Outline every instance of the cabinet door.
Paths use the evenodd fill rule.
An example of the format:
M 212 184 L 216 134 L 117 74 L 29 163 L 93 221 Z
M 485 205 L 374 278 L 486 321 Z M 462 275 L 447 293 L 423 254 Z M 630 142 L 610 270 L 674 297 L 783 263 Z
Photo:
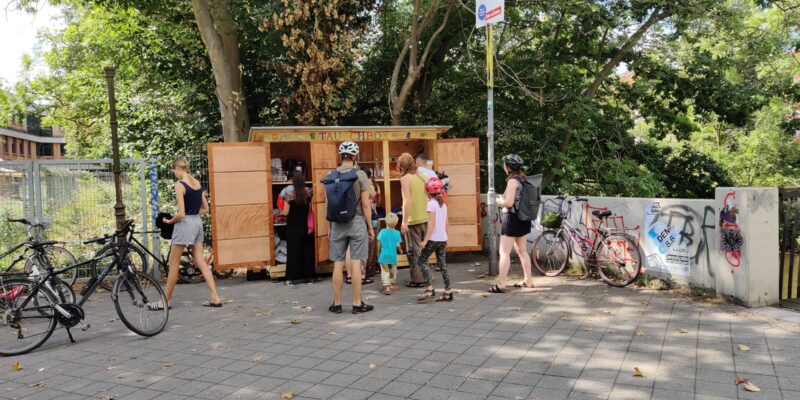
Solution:
M 311 143 L 312 170 L 312 177 L 314 192 L 313 202 L 314 206 L 316 222 L 315 228 L 316 244 L 316 254 L 315 254 L 318 270 L 320 269 L 320 264 L 329 262 L 330 245 L 329 241 L 328 222 L 326 218 L 326 209 L 324 186 L 320 181 L 332 170 L 338 165 L 338 148 L 336 143 Z
M 220 270 L 235 268 L 265 267 L 274 260 L 270 155 L 268 145 L 261 143 L 215 143 L 208 146 L 212 238 L 215 269 Z
M 480 192 L 479 145 L 477 137 L 463 139 L 440 139 L 436 141 L 434 157 L 436 169 L 448 175 L 451 186 L 448 196 L 449 201 L 448 212 L 449 227 L 448 232 L 448 250 L 455 251 L 477 251 L 481 249 L 480 205 Z

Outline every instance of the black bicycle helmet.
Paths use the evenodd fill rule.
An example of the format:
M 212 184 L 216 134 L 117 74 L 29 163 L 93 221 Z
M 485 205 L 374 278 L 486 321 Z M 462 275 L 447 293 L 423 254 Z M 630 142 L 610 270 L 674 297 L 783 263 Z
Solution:
M 509 154 L 503 157 L 503 163 L 509 167 L 513 171 L 518 171 L 522 168 L 524 164 L 524 160 L 520 156 L 516 154 Z

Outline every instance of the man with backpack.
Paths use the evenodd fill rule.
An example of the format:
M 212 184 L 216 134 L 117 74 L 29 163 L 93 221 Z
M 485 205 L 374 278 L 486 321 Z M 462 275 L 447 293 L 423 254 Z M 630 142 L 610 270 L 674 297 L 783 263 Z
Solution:
M 531 272 L 531 260 L 527 250 L 526 237 L 531 231 L 531 221 L 537 217 L 540 196 L 539 189 L 530 182 L 522 170 L 525 161 L 517 154 L 510 154 L 503 157 L 504 169 L 508 176 L 506 181 L 507 185 L 504 194 L 498 195 L 497 204 L 503 208 L 501 215 L 502 228 L 499 252 L 499 274 L 497 282 L 488 291 L 494 293 L 508 293 L 506 285 L 511 262 L 510 256 L 513 249 L 517 251 L 523 269 L 524 281 L 514 284 L 514 287 L 527 288 L 533 288 L 534 285 Z
M 343 284 L 343 274 L 347 250 L 350 249 L 352 264 L 353 314 L 357 314 L 372 311 L 374 307 L 363 302 L 361 298 L 361 263 L 368 258 L 370 240 L 374 239 L 374 230 L 371 222 L 371 213 L 370 194 L 372 190 L 371 184 L 366 174 L 355 165 L 356 156 L 360 153 L 357 143 L 347 141 L 338 146 L 341 164 L 320 182 L 324 183 L 327 206 L 327 219 L 330 223 L 330 259 L 334 262 L 333 283 L 334 302 L 329 308 L 330 313 L 342 313 L 341 297 Z

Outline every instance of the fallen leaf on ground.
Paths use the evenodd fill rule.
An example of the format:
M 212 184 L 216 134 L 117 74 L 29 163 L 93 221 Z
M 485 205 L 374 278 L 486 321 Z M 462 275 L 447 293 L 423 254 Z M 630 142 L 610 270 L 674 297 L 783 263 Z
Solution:
M 637 367 L 634 368 L 633 376 L 636 377 L 644 377 L 644 376 L 641 370 Z
M 482 313 L 475 311 L 477 312 L 474 312 L 470 315 L 475 316 L 480 316 L 481 314 Z
M 44 368 L 40 368 L 39 367 L 38 372 L 42 372 L 46 369 Z
M 645 332 L 642 330 L 640 329 L 635 332 L 636 337 L 637 336 L 645 336 Z
M 256 356 L 258 357 L 254 357 L 253 360 L 255 362 L 262 362 L 266 360 L 266 357 L 260 356 Z
M 281 399 L 291 399 L 294 397 L 294 393 L 290 391 L 286 391 L 288 392 L 282 392 L 281 395 Z
M 197 335 L 196 338 L 201 338 L 204 336 L 202 335 Z
M 570 319 L 569 317 L 563 316 L 562 315 L 561 320 L 565 321 L 569 321 Z
M 291 320 L 291 324 L 296 325 L 301 323 L 301 321 L 299 320 Z
M 162 368 L 163 369 L 171 368 L 174 365 L 170 363 L 167 363 L 163 365 Z
M 293 304 L 299 304 L 299 302 L 295 301 L 290 302 Z
M 481 274 L 476 277 L 479 279 L 483 279 L 487 277 L 488 275 L 484 273 L 485 274 Z
M 230 304 L 234 302 L 234 300 L 233 299 L 229 299 L 222 302 L 225 304 Z
M 480 297 L 486 298 L 490 297 L 490 294 L 486 293 L 484 293 L 480 295 L 482 296 Z
M 749 382 L 749 379 L 747 378 L 737 376 L 735 380 L 735 382 L 738 386 L 740 384 Z
M 531 317 L 535 319 L 540 317 L 540 314 L 538 313 L 534 313 L 530 315 L 532 316 Z
M 21 362 L 14 362 L 16 363 L 12 364 L 11 369 L 13 371 L 19 371 L 23 369 L 20 363 Z
M 760 388 L 751 382 L 747 381 L 749 382 L 744 383 L 743 388 L 748 391 L 753 392 L 760 392 L 761 390 Z
M 282 300 L 281 299 L 280 304 L 288 304 L 291 302 L 288 300 Z
M 603 310 L 602 313 L 607 315 L 611 314 L 611 312 L 607 310 Z
M 581 331 L 587 332 L 591 332 L 593 331 L 593 327 L 586 327 L 581 329 L 583 330 Z
M 454 313 L 456 311 L 453 309 L 448 309 L 449 314 L 450 313 Z
M 305 306 L 301 309 L 303 309 L 302 313 L 309 313 L 313 311 L 314 309 L 310 306 Z
M 110 371 L 116 368 L 115 366 L 109 366 L 105 368 L 107 371 Z
M 327 334 L 330 336 L 336 336 L 337 334 L 338 333 L 332 331 Z
M 42 388 L 46 387 L 46 386 L 44 382 L 36 382 L 38 383 L 33 383 L 26 385 L 26 387 L 31 388 Z
M 739 344 L 738 347 L 739 350 L 743 352 L 746 352 L 751 350 L 752 349 L 748 346 L 743 344 Z
M 513 306 L 512 311 L 521 311 L 524 309 L 521 307 L 514 307 Z
M 369 364 L 369 368 L 372 369 L 376 368 L 376 365 L 374 364 Z
M 685 334 L 688 333 L 688 330 L 684 328 L 676 328 L 674 331 L 681 334 Z

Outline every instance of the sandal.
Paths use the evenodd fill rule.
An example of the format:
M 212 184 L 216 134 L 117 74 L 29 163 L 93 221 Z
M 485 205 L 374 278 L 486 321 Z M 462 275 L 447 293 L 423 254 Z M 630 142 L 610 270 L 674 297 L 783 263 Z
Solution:
M 418 297 L 417 301 L 420 302 L 425 302 L 430 299 L 435 297 L 436 296 L 435 289 L 430 289 L 432 290 L 425 290 L 423 294 L 422 295 Z
M 365 278 L 363 279 L 362 280 L 362 285 L 370 284 L 374 282 L 375 281 L 369 278 Z
M 488 291 L 488 292 L 493 293 L 507 293 L 510 291 L 506 288 L 501 288 L 496 284 L 495 283 Z
M 453 293 L 451 292 L 446 292 L 441 295 L 441 296 L 434 300 L 437 302 L 452 302 L 453 300 Z
M 390 286 L 384 286 L 383 293 L 385 295 L 391 295 L 392 293 Z
M 154 311 L 159 311 L 164 310 L 164 307 L 161 305 L 159 305 L 159 301 L 154 301 L 146 304 L 149 310 Z M 169 305 L 168 309 L 172 309 L 171 305 L 170 307 Z
M 412 282 L 408 281 L 410 282 L 406 282 L 405 286 L 408 288 L 422 288 L 426 286 L 425 282 L 421 283 Z
M 522 281 L 524 282 L 519 282 L 514 284 L 513 287 L 518 288 L 531 288 L 535 287 L 533 285 L 529 286 L 528 286 L 526 282 Z
M 344 311 L 342 311 L 342 307 L 341 305 L 337 305 L 333 304 L 329 306 L 329 311 L 333 313 L 340 314 Z
M 203 303 L 204 308 L 205 307 L 218 308 L 222 307 L 222 303 L 220 302 L 216 303 L 212 303 L 210 300 Z
M 351 277 L 346 277 L 345 279 L 345 283 L 348 284 L 352 284 L 352 280 Z

